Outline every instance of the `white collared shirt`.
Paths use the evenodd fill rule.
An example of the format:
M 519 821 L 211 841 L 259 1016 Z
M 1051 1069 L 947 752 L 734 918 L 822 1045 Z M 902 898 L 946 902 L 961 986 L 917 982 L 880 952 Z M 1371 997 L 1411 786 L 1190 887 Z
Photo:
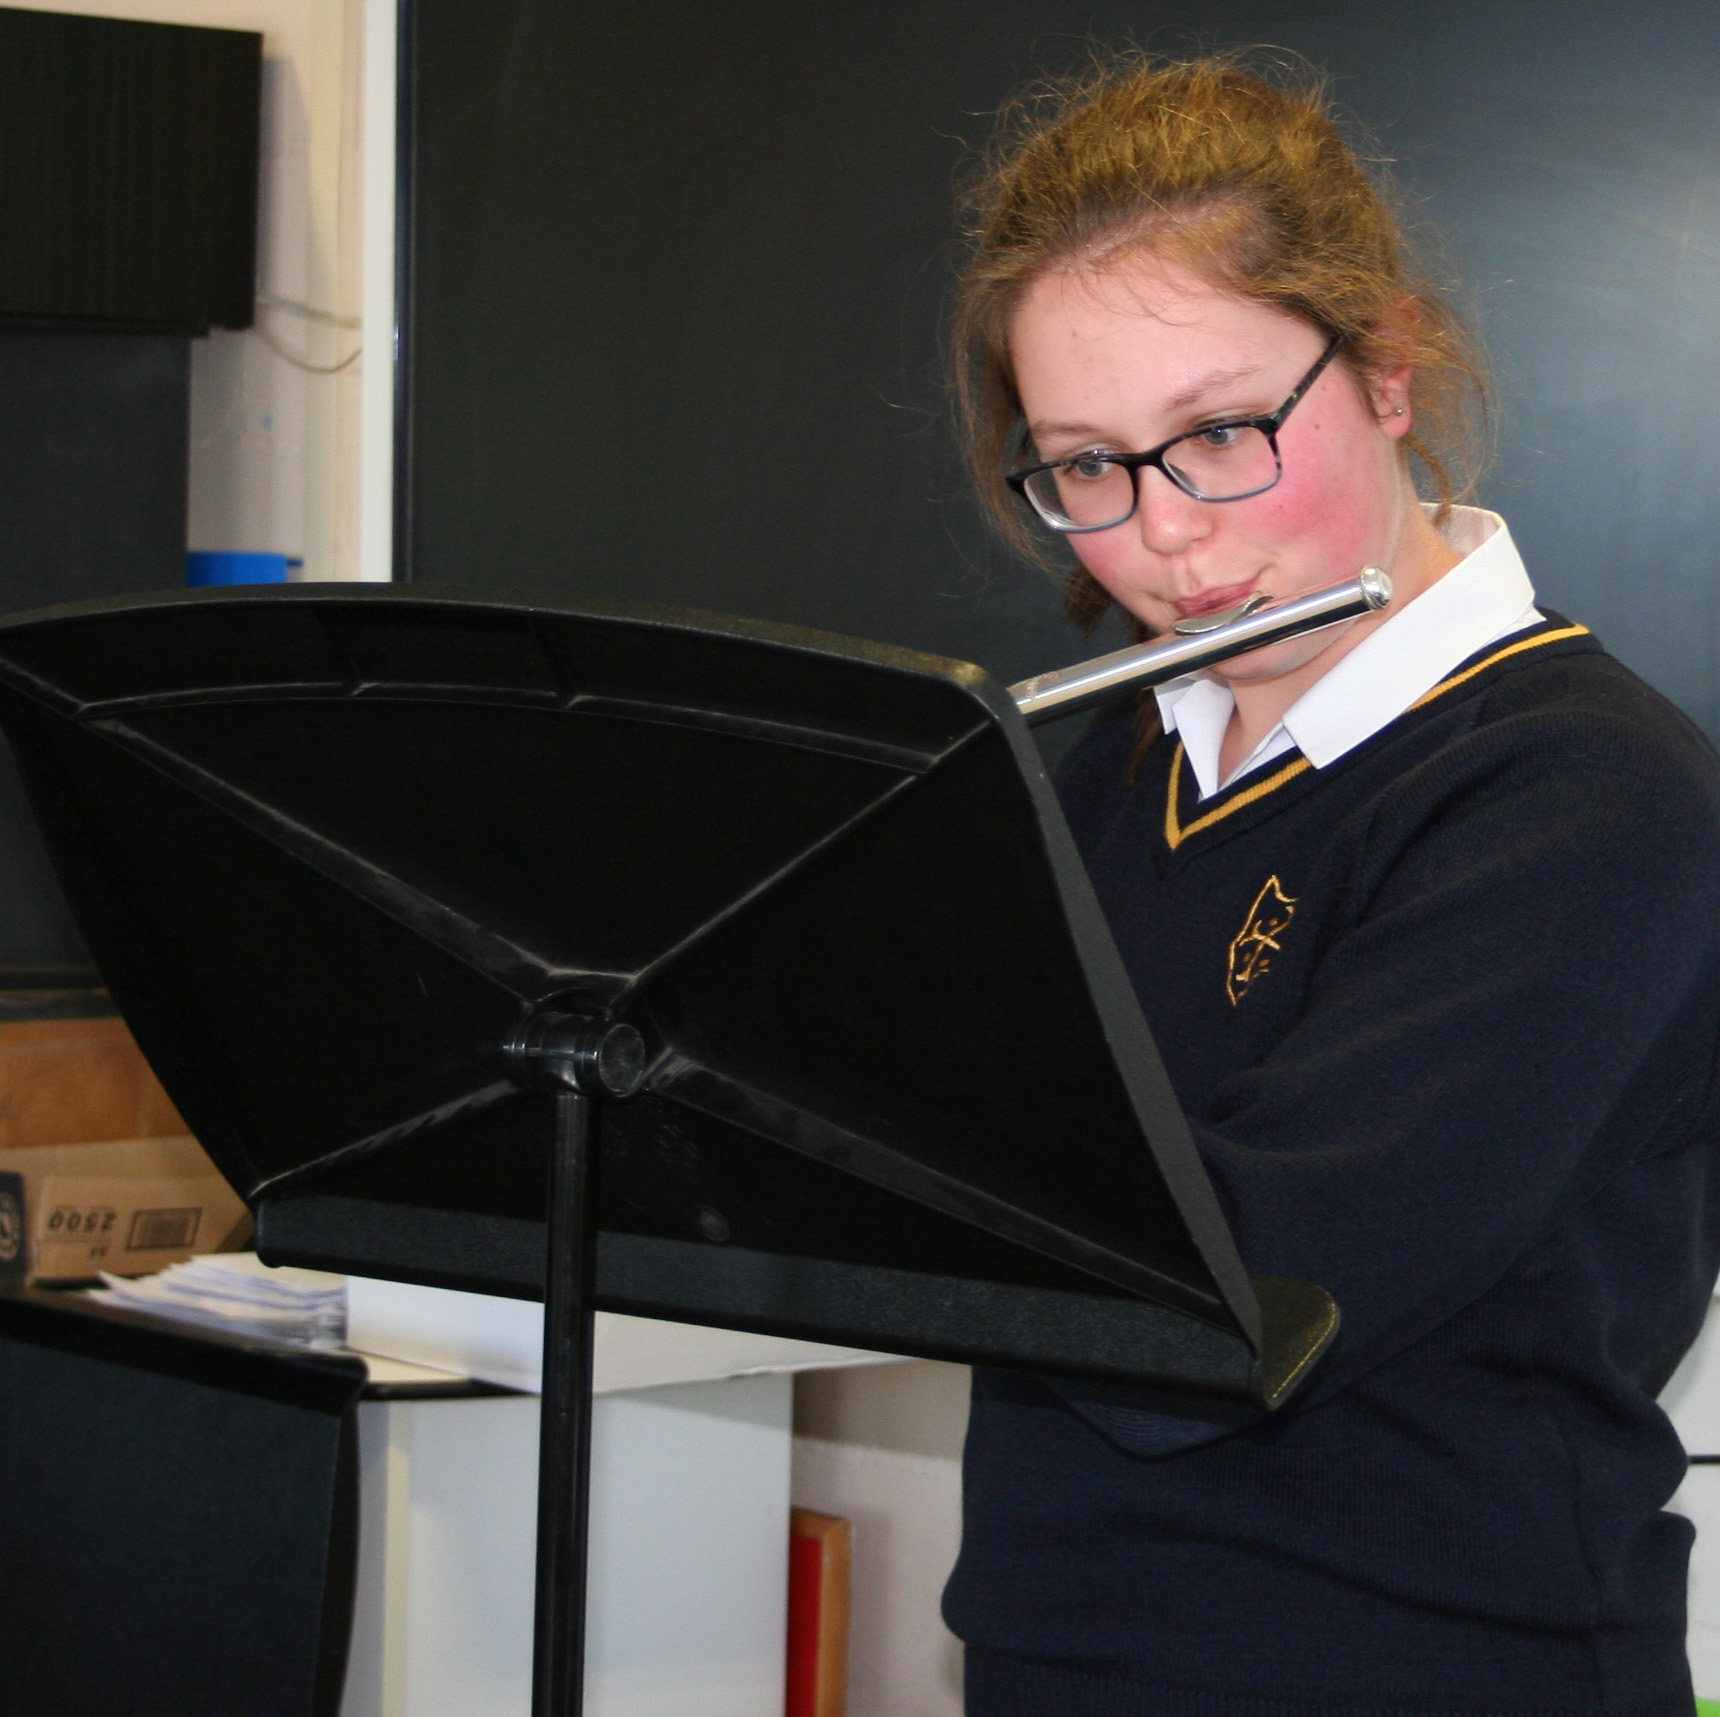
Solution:
M 1232 780 L 1289 751 L 1300 751 L 1316 769 L 1326 767 L 1401 715 L 1459 664 L 1489 644 L 1539 621 L 1534 590 L 1503 518 L 1480 508 L 1454 507 L 1440 534 L 1465 557 L 1400 611 L 1395 612 L 1305 692 L 1230 776 L 1220 779 L 1220 750 L 1235 705 L 1229 686 L 1206 674 L 1186 676 L 1156 689 L 1164 730 L 1178 734 L 1204 800 Z

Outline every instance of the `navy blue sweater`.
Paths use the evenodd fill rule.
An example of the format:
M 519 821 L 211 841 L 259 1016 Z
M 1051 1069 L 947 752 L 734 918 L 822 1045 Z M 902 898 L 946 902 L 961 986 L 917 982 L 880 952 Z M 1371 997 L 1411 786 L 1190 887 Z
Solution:
M 1344 1322 L 1334 1347 L 1292 1406 L 1239 1427 L 1168 1418 L 1125 1391 L 978 1372 L 967 1452 L 965 1544 L 944 1607 L 968 1646 L 969 1711 L 977 1717 L 1333 1717 L 1340 1713 L 1690 1714 L 1683 1599 L 1691 1527 L 1661 1508 L 1684 1474 L 1684 1453 L 1654 1398 L 1700 1326 L 1719 1255 L 1716 1059 L 1720 1038 L 1720 763 L 1694 727 L 1577 628 L 1555 618 L 1477 655 L 1402 717 L 1325 770 L 1277 758 L 1202 803 L 1175 737 L 1157 742 L 1130 783 L 1133 724 L 1126 711 L 1096 721 L 1059 777 L 1068 817 L 1249 1269 L 1316 1281 L 1336 1295 Z

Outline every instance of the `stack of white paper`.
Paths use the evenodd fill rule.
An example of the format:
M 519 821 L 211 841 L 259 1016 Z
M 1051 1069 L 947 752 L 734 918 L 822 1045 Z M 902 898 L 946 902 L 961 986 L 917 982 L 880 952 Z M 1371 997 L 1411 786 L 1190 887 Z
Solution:
M 338 1347 L 344 1344 L 346 1323 L 346 1277 L 307 1269 L 269 1267 L 249 1252 L 203 1255 L 154 1275 L 133 1279 L 103 1274 L 104 1288 L 88 1290 L 90 1297 L 104 1303 L 205 1325 L 323 1348 Z

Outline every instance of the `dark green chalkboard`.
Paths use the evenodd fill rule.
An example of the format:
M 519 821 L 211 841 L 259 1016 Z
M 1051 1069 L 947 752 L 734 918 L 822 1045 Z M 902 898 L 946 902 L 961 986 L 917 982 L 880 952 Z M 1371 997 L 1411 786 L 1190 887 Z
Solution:
M 969 658 L 1007 678 L 1081 655 L 1045 580 L 992 546 L 964 495 L 950 440 L 938 352 L 946 284 L 956 252 L 950 188 L 1000 100 L 1033 76 L 1080 60 L 1089 41 L 1180 49 L 1265 41 L 1298 50 L 1334 73 L 1338 97 L 1396 166 L 1416 220 L 1440 232 L 1498 362 L 1502 453 L 1484 498 L 1508 515 L 1546 601 L 1594 625 L 1611 647 L 1720 735 L 1720 485 L 1720 11 L 1701 0 L 1421 0 L 1415 4 L 1220 0 L 1201 6 L 964 0 L 835 7 L 771 0 L 552 3 L 494 0 L 488 6 L 415 7 L 404 60 L 412 79 L 402 569 L 413 578 L 668 600 L 831 628 Z

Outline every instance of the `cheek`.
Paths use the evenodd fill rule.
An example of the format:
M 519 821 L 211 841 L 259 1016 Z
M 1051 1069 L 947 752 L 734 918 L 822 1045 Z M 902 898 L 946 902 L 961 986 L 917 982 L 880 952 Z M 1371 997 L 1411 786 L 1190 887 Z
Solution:
M 1125 526 L 1114 531 L 1097 533 L 1091 536 L 1070 538 L 1070 543 L 1081 565 L 1113 596 L 1119 596 L 1123 583 L 1140 559 L 1138 543 L 1132 541 Z
M 1283 480 L 1255 503 L 1259 509 L 1250 523 L 1261 536 L 1274 542 L 1293 558 L 1314 557 L 1323 564 L 1314 569 L 1330 575 L 1329 582 L 1353 576 L 1378 550 L 1383 522 L 1390 509 L 1383 508 L 1374 449 L 1339 442 L 1326 448 L 1327 457 L 1295 460 L 1287 453 Z

